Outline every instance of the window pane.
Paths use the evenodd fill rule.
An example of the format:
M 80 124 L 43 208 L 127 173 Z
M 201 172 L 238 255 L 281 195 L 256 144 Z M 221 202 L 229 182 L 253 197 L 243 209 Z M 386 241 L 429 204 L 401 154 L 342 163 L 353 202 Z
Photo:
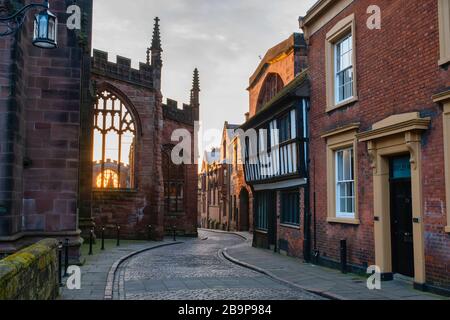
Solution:
M 341 198 L 340 201 L 340 207 L 338 211 L 339 212 L 345 212 L 346 202 L 345 198 Z
M 295 192 L 282 192 L 281 197 L 282 223 L 287 224 L 291 224 L 298 225 L 300 221 L 299 197 L 299 194 L 296 190 Z
M 349 213 L 353 213 L 354 211 L 354 199 L 352 198 L 348 198 L 347 201 L 347 210 L 348 208 L 347 212 Z
M 337 179 L 338 181 L 342 181 L 344 176 L 343 167 L 343 152 L 341 151 L 340 150 L 337 154 L 337 166 L 336 164 L 337 170 Z
M 343 178 L 346 182 L 347 181 L 351 179 L 350 175 L 351 173 L 351 167 L 350 152 L 349 150 L 345 150 L 343 153 L 343 164 L 344 168 L 343 169 L 344 173 Z
M 352 38 L 351 34 L 345 38 L 336 44 L 335 55 L 335 63 L 336 81 L 335 85 L 336 97 L 336 102 L 338 103 L 347 99 L 353 96 L 353 67 L 352 69 L 353 61 Z
M 336 211 L 337 217 L 341 217 L 348 218 L 354 213 L 355 209 L 355 190 L 353 166 L 354 164 L 354 151 L 353 147 L 348 149 L 336 151 L 336 168 L 337 172 L 336 191 Z
M 340 197 L 344 197 L 348 196 L 347 190 L 346 188 L 346 184 L 344 183 L 340 183 L 339 186 L 339 195 Z
M 94 176 L 98 176 L 103 170 L 106 177 L 106 170 L 113 170 L 117 176 L 109 183 L 105 181 L 98 183 L 94 181 L 94 188 L 116 189 L 121 188 L 133 188 L 134 181 L 135 147 L 135 126 L 132 116 L 126 107 L 116 95 L 106 90 L 97 93 L 96 102 L 94 108 L 94 120 L 93 171 Z

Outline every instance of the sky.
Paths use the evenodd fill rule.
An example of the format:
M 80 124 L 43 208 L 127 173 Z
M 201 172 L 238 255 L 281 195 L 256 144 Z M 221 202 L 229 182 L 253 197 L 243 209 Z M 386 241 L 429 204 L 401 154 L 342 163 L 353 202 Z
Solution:
M 199 69 L 201 85 L 201 120 L 204 130 L 211 129 L 222 130 L 225 121 L 234 124 L 244 123 L 244 115 L 248 110 L 249 99 L 247 89 L 250 77 L 268 49 L 287 38 L 294 32 L 299 32 L 298 17 L 303 15 L 317 0 L 127 0 L 94 0 L 94 21 L 93 44 L 94 48 L 109 52 L 109 61 L 115 61 L 116 54 L 132 59 L 132 64 L 136 69 L 140 63 L 146 61 L 146 48 L 150 46 L 155 16 L 160 18 L 163 53 L 162 88 L 164 99 L 169 98 L 179 101 L 180 107 L 182 103 L 189 103 L 190 92 L 194 67 Z

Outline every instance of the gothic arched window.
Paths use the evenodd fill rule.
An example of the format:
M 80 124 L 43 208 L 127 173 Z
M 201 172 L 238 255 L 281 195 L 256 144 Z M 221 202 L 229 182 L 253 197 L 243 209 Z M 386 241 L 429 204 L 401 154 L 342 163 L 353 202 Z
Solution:
M 275 73 L 270 73 L 266 78 L 262 86 L 259 96 L 257 106 L 257 111 L 258 111 L 281 91 L 284 86 L 284 85 L 283 81 L 279 75 Z
M 136 124 L 130 111 L 120 98 L 115 94 L 107 90 L 103 90 L 97 94 L 96 101 L 94 108 L 94 118 L 93 175 L 94 179 L 93 184 L 94 188 L 101 189 L 129 189 L 134 188 L 134 174 L 136 134 Z
M 172 146 L 165 146 L 163 152 L 163 170 L 164 188 L 165 210 L 165 214 L 184 213 L 185 174 L 185 165 L 175 165 L 171 159 Z

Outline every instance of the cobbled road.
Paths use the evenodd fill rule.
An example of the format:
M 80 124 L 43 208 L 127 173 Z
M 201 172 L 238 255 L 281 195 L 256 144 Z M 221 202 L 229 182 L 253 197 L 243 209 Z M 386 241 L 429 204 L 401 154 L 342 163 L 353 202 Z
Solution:
M 122 264 L 118 271 L 114 284 L 114 299 L 127 300 L 267 300 L 316 300 L 321 298 L 317 296 L 290 286 L 278 282 L 264 275 L 233 264 L 219 254 L 220 249 L 233 246 L 243 242 L 242 238 L 229 234 L 223 234 L 201 231 L 199 239 L 186 240 L 183 244 L 152 250 L 134 257 Z

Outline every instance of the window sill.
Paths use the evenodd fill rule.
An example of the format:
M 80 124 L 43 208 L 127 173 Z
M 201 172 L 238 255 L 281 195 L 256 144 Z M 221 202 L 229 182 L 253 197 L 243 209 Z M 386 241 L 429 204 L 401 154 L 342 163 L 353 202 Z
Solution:
M 301 229 L 300 225 L 296 225 L 283 223 L 280 223 L 280 227 L 291 229 L 294 229 L 300 231 Z
M 268 231 L 260 230 L 256 229 L 255 232 L 260 234 L 267 235 L 268 233 Z
M 358 97 L 357 96 L 342 102 L 338 104 L 332 106 L 328 106 L 326 110 L 327 114 L 328 113 L 337 109 L 342 108 L 347 105 L 352 104 L 358 101 Z
M 450 226 L 446 226 L 448 227 L 445 227 L 445 231 L 446 233 L 450 233 Z
M 359 219 L 342 218 L 328 217 L 327 220 L 328 223 L 344 224 L 353 225 L 360 225 L 361 223 Z

